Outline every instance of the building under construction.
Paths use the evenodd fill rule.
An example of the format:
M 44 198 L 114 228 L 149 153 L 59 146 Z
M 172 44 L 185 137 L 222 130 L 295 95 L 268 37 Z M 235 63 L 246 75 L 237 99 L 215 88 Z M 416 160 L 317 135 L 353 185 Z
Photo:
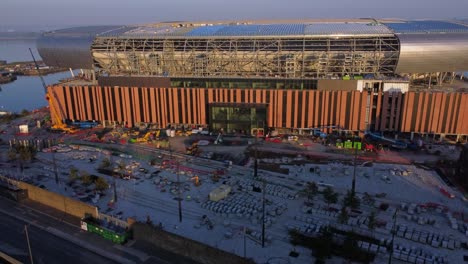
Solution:
M 249 130 L 256 127 L 284 129 L 307 129 L 328 126 L 336 126 L 346 130 L 361 131 L 366 130 L 461 135 L 468 135 L 468 113 L 466 107 L 466 94 L 454 92 L 414 92 L 409 90 L 409 79 L 425 76 L 432 82 L 441 83 L 455 77 L 455 73 L 468 70 L 468 26 L 456 21 L 414 21 L 359 19 L 350 20 L 190 22 L 164 23 L 140 26 L 85 27 L 60 30 L 44 34 L 38 43 L 39 52 L 47 65 L 93 70 L 89 77 L 96 82 L 85 85 L 56 85 L 48 88 L 56 93 L 61 119 L 80 120 L 95 120 L 112 124 L 117 123 L 132 126 L 142 122 L 164 127 L 171 125 L 199 125 L 230 131 Z

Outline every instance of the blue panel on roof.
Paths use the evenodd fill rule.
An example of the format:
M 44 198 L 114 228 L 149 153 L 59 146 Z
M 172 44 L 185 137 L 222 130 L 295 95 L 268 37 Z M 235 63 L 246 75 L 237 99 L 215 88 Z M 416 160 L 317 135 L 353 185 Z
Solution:
M 303 24 L 277 24 L 275 25 L 263 25 L 260 29 L 261 34 L 264 35 L 303 35 L 304 33 L 305 25 Z
M 219 30 L 225 27 L 224 25 L 216 25 L 214 26 L 204 26 L 195 28 L 186 34 L 186 36 L 213 36 Z
M 217 26 L 216 29 L 209 29 L 215 27 L 213 26 L 201 27 L 193 30 L 187 35 L 194 36 L 193 34 L 199 32 L 206 33 L 198 36 L 259 36 L 282 35 L 303 35 L 304 31 L 305 25 L 301 24 L 273 24 L 269 25 L 235 25 Z M 198 31 L 204 29 L 202 28 L 206 28 L 206 31 Z
M 228 26 L 224 27 L 217 32 L 218 37 L 219 36 L 246 36 L 257 35 L 259 31 L 259 25 L 237 25 L 235 26 Z
M 397 33 L 415 33 L 438 32 L 445 32 L 449 33 L 464 32 L 468 32 L 468 27 L 463 25 L 448 22 L 440 21 L 408 21 L 410 22 L 398 23 L 384 23 L 389 27 Z

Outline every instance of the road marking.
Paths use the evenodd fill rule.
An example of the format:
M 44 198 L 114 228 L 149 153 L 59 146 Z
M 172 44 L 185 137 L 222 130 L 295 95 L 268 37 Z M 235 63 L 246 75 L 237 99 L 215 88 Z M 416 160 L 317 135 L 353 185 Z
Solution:
M 4 252 L 10 255 L 12 255 L 25 256 L 29 254 L 24 250 L 19 248 L 17 248 L 12 245 L 5 242 L 0 242 L 0 251 Z
M 0 251 L 0 260 L 4 260 L 11 264 L 22 264 L 22 263 Z M 16 254 L 14 255 L 18 255 L 20 254 Z

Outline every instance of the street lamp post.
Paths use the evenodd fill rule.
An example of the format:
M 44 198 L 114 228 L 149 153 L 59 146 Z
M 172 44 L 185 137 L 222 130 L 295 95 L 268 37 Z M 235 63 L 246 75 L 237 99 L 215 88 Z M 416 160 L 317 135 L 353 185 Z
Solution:
M 262 191 L 262 235 L 261 240 L 262 248 L 266 247 L 265 246 L 265 204 L 266 182 L 264 178 L 262 181 L 263 182 Z M 257 126 L 254 139 L 254 178 L 258 178 L 258 154 L 257 150 L 258 124 L 258 119 L 257 122 Z
M 25 225 L 24 228 L 25 233 L 28 247 L 29 255 L 31 264 L 35 263 L 33 261 L 33 259 L 32 252 L 28 233 L 27 225 Z
M 356 183 L 356 171 L 357 163 L 358 149 L 356 148 L 354 138 L 353 141 L 354 154 L 353 161 L 353 175 L 352 182 L 351 193 L 354 198 L 355 193 Z M 362 165 L 362 166 L 370 162 L 371 161 L 367 161 L 360 165 Z
M 393 247 L 394 243 L 394 239 L 396 231 L 396 219 L 398 211 L 398 209 L 397 207 L 393 216 L 392 236 L 392 238 L 390 246 L 390 252 L 389 257 L 388 264 L 391 264 L 392 262 Z

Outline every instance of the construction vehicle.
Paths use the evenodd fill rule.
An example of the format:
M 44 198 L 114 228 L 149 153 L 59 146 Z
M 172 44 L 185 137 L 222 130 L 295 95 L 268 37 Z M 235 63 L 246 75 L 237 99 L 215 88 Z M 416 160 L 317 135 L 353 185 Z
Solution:
M 151 135 L 151 132 L 147 132 L 144 136 L 136 139 L 136 142 L 148 142 Z
M 75 121 L 71 123 L 71 125 L 82 129 L 92 128 L 96 127 L 99 123 L 95 121 L 86 121 L 78 122 L 80 121 Z
M 201 183 L 198 176 L 195 176 L 190 179 L 191 180 L 192 180 L 194 184 L 194 186 L 198 186 L 197 187 L 201 185 Z
M 189 155 L 195 155 L 198 151 L 198 142 L 194 142 L 193 144 L 192 142 L 192 145 L 186 148 L 186 154 Z
M 327 133 L 323 131 L 325 130 L 329 130 L 330 129 L 334 130 L 335 129 L 339 129 L 339 127 L 334 125 L 325 125 L 327 126 L 322 126 L 311 128 L 309 128 L 310 132 L 310 135 L 312 135 L 316 137 L 325 138 L 327 137 Z
M 67 126 L 62 120 L 61 118 L 64 111 L 59 111 L 62 110 L 61 105 L 57 110 L 56 101 L 58 105 L 59 103 L 56 95 L 52 90 L 52 94 L 48 93 L 46 84 L 42 75 L 40 71 L 39 66 L 33 54 L 31 49 L 29 48 L 31 54 L 37 71 L 42 83 L 44 89 L 46 100 L 48 101 L 51 113 L 52 126 L 51 126 L 50 130 L 59 132 L 68 133 L 74 133 L 77 131 L 75 128 Z
M 122 135 L 120 132 L 116 131 L 111 131 L 110 134 L 112 137 L 120 138 Z
M 392 145 L 390 146 L 397 149 L 405 149 L 409 146 L 406 143 L 406 142 L 400 140 L 388 138 L 383 136 L 383 135 L 373 132 L 369 131 L 365 131 L 365 136 L 369 137 L 374 140 L 382 142 L 388 142 Z

